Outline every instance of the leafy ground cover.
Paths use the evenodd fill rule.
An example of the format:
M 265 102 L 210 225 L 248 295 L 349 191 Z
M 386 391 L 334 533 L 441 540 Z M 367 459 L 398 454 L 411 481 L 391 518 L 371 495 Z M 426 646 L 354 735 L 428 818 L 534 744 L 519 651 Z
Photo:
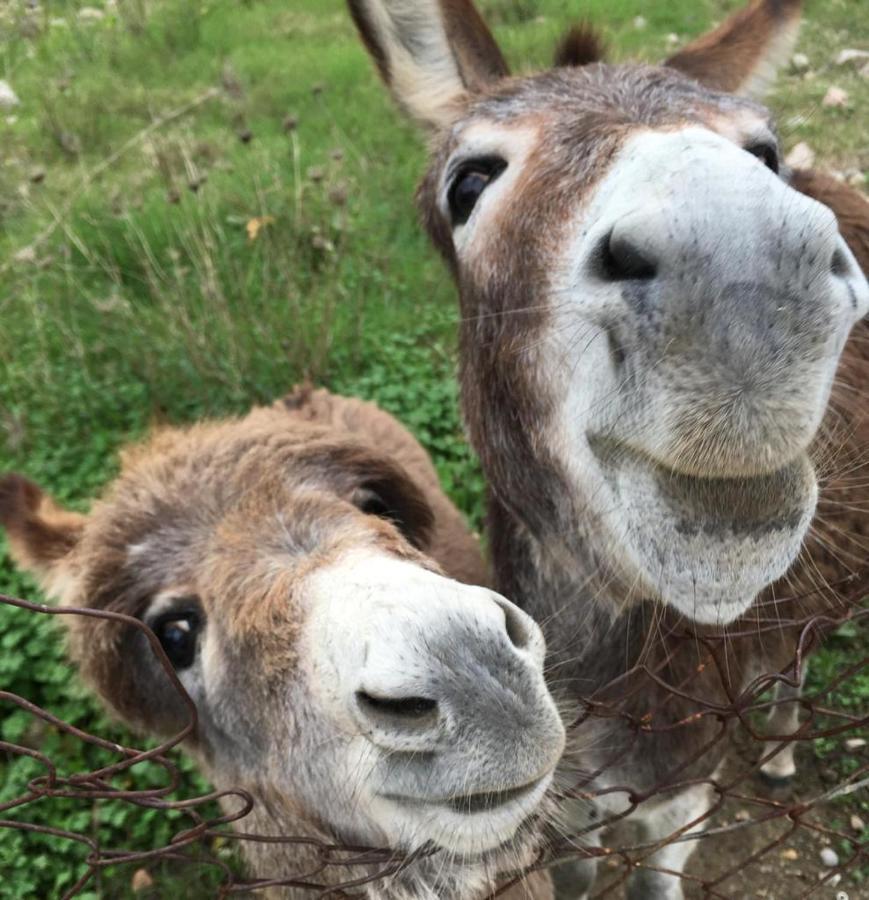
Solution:
M 142 0 L 33 3 L 15 0 L 0 5 L 0 76 L 13 86 L 21 105 L 0 110 L 0 468 L 24 471 L 67 503 L 84 504 L 115 471 L 115 449 L 155 423 L 242 412 L 255 402 L 267 402 L 304 377 L 376 400 L 409 424 L 434 455 L 447 488 L 476 525 L 481 524 L 482 478 L 461 434 L 454 383 L 456 313 L 452 286 L 416 223 L 410 199 L 425 156 L 421 140 L 395 113 L 366 61 L 339 0 Z M 841 48 L 867 46 L 869 23 L 850 0 L 813 0 L 800 49 L 808 56 L 807 68 L 785 71 L 773 100 L 787 148 L 806 141 L 823 163 L 858 181 L 869 173 L 865 117 L 869 82 L 854 64 L 834 64 Z M 564 24 L 582 15 L 605 26 L 614 57 L 658 58 L 738 5 L 738 0 L 679 0 L 651 5 L 630 0 L 491 0 L 481 3 L 514 65 L 527 69 L 546 62 Z M 101 716 L 70 674 L 54 622 L 0 606 L 0 683 L 83 728 L 124 736 Z M 0 895 L 13 898 L 58 896 L 80 872 L 82 850 L 56 840 L 0 829 Z M 108 804 L 94 808 L 59 803 L 33 808 L 31 820 L 98 834 L 107 845 L 146 847 L 168 840 L 173 824 L 165 815 Z M 30 741 L 73 772 L 95 764 L 96 755 L 3 705 L 0 739 Z M 865 654 L 866 635 L 832 640 L 818 661 L 816 681 Z M 20 792 L 36 771 L 31 760 L 0 759 L 0 802 Z M 35 586 L 13 572 L 0 543 L 0 591 L 35 598 Z M 832 700 L 844 706 L 866 704 L 866 678 L 843 685 Z M 124 896 L 129 870 L 94 883 L 93 896 Z M 835 745 L 815 748 L 837 772 L 853 765 Z M 821 101 L 833 83 L 849 93 L 845 105 L 826 107 Z M 203 787 L 186 766 L 188 792 Z

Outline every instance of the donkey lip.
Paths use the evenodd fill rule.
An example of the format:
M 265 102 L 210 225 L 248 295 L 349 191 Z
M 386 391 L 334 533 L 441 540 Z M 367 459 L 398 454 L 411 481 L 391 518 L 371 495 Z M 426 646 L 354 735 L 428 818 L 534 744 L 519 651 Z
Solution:
M 545 776 L 530 783 L 501 791 L 487 791 L 464 795 L 456 795 L 440 798 L 413 797 L 402 795 L 382 795 L 387 799 L 404 805 L 434 807 L 440 807 L 462 815 L 472 815 L 480 813 L 488 813 L 524 799 L 541 787 L 549 776 Z
M 685 536 L 703 532 L 710 535 L 728 533 L 734 536 L 759 535 L 773 530 L 790 531 L 801 528 L 808 506 L 813 505 L 816 485 L 815 475 L 807 454 L 803 453 L 776 470 L 763 474 L 733 477 L 712 477 L 675 471 L 650 456 L 623 445 L 591 438 L 590 445 L 615 493 L 630 503 L 630 494 L 654 495 L 657 507 L 671 514 L 672 526 L 678 534 Z

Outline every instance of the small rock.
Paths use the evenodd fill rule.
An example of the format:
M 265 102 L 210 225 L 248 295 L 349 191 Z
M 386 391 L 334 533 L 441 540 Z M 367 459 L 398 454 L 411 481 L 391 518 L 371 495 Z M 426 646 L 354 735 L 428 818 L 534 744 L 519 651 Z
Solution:
M 792 57 L 790 63 L 793 71 L 799 73 L 807 71 L 810 66 L 810 61 L 807 55 L 803 53 L 795 53 Z
M 850 822 L 849 823 L 852 830 L 858 833 L 862 832 L 866 828 L 864 821 L 857 814 L 853 814 L 850 818 Z
M 824 847 L 820 853 L 820 859 L 824 865 L 830 868 L 837 866 L 839 863 L 839 858 L 837 853 L 830 847 Z
M 809 145 L 805 142 L 798 142 L 785 157 L 785 162 L 789 167 L 801 169 L 811 168 L 815 160 L 815 153 Z
M 678 34 L 674 33 L 669 33 L 666 38 L 666 42 L 669 48 L 673 48 L 677 46 L 680 42 L 680 38 Z
M 23 248 L 16 253 L 13 258 L 18 263 L 30 264 L 36 262 L 36 252 L 33 246 L 30 245 Z
M 8 82 L 4 80 L 0 80 L 0 109 L 11 109 L 21 104 L 19 99 Z
M 102 20 L 105 16 L 104 11 L 95 7 L 82 7 L 78 13 L 78 19 L 81 21 L 95 21 Z
M 32 169 L 29 175 L 29 179 L 31 183 L 38 184 L 45 180 L 46 174 L 46 170 L 40 167 Z
M 131 886 L 133 892 L 138 893 L 149 888 L 153 885 L 153 879 L 146 869 L 142 868 L 135 871 L 132 877 Z
M 856 49 L 844 49 L 836 56 L 835 63 L 839 67 L 854 62 L 858 63 L 864 61 L 869 60 L 869 51 Z
M 847 751 L 855 751 L 864 748 L 868 742 L 862 738 L 850 738 L 845 740 L 844 744 Z
M 647 20 L 642 16 L 636 16 L 633 21 L 633 27 L 638 30 L 644 30 L 647 26 Z
M 748 821 L 750 818 L 750 812 L 746 809 L 742 809 L 736 812 L 734 817 L 735 821 L 740 822 Z
M 827 886 L 832 887 L 836 887 L 840 882 L 842 878 L 841 873 L 837 873 L 833 875 L 825 882 Z
M 787 848 L 782 850 L 780 854 L 781 858 L 790 861 L 794 861 L 799 859 L 799 854 L 796 849 L 792 848 Z
M 822 101 L 822 105 L 826 107 L 843 107 L 848 103 L 849 95 L 847 91 L 836 86 L 831 86 L 828 90 Z

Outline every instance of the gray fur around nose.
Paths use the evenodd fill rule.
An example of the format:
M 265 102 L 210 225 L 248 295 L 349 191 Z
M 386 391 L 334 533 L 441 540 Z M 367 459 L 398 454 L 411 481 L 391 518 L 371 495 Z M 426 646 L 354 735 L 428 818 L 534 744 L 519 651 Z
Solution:
M 366 662 L 358 676 L 363 702 L 355 708 L 358 722 L 372 742 L 391 752 L 388 780 L 391 792 L 409 796 L 426 796 L 434 785 L 454 785 L 442 790 L 495 791 L 536 780 L 553 767 L 563 745 L 563 727 L 542 675 L 543 642 L 539 629 L 527 615 L 500 596 L 474 588 L 461 589 L 478 594 L 472 603 L 448 603 L 428 615 L 412 606 L 391 610 L 387 629 L 374 624 L 366 648 Z M 428 702 L 418 706 L 421 715 L 389 716 L 387 705 L 365 703 L 365 697 L 396 701 L 409 698 L 424 698 Z
M 617 309 L 609 312 L 609 327 L 634 388 L 635 409 L 613 431 L 623 428 L 660 459 L 678 467 L 694 465 L 708 474 L 728 475 L 785 463 L 808 444 L 819 425 L 841 349 L 854 322 L 867 309 L 866 282 L 839 234 L 835 217 L 828 208 L 797 192 L 743 150 L 716 136 L 695 133 L 652 136 L 617 168 L 595 228 L 602 237 L 590 256 L 599 278 L 621 300 Z

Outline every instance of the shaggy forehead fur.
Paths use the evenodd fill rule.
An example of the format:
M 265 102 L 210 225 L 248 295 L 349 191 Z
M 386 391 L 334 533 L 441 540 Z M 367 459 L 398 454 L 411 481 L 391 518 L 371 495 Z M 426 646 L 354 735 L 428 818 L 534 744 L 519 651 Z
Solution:
M 163 431 L 144 444 L 125 452 L 122 472 L 104 499 L 95 505 L 66 571 L 76 586 L 63 601 L 140 617 L 158 592 L 198 595 L 211 628 L 218 628 L 233 653 L 253 657 L 267 679 L 296 665 L 296 641 L 304 613 L 299 598 L 307 574 L 333 561 L 350 547 L 370 546 L 433 569 L 433 563 L 411 546 L 392 523 L 362 514 L 349 501 L 356 490 L 378 480 L 395 485 L 425 527 L 427 504 L 401 469 L 358 442 L 342 439 L 329 429 L 293 420 L 281 409 L 263 409 L 241 420 Z M 141 635 L 113 622 L 88 620 L 71 624 L 72 654 L 81 660 L 85 675 L 127 717 L 148 722 L 148 702 L 140 674 L 125 663 L 142 640 Z

